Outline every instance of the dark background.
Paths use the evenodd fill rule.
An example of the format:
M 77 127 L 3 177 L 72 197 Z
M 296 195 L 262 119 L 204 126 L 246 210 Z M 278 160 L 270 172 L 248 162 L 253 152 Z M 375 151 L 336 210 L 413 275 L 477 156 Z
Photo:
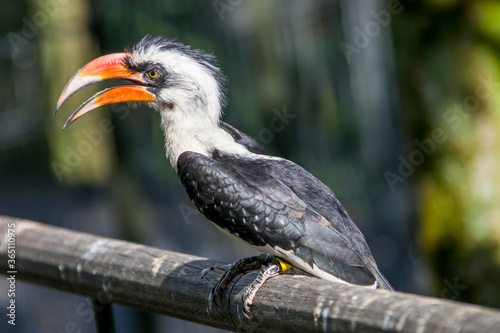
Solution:
M 130 109 L 125 105 L 115 105 L 90 113 L 63 132 L 62 125 L 75 108 L 104 85 L 90 87 L 74 96 L 54 118 L 55 103 L 66 82 L 77 69 L 100 55 L 121 51 L 149 33 L 177 38 L 184 43 L 216 54 L 229 81 L 229 102 L 223 120 L 255 137 L 270 154 L 280 155 L 303 166 L 332 188 L 366 237 L 381 270 L 397 290 L 500 307 L 500 194 L 500 85 L 500 3 L 495 1 L 440 0 L 406 1 L 317 0 L 313 1 L 252 1 L 232 0 L 192 1 L 0 0 L 0 213 L 229 262 L 256 251 L 221 234 L 193 208 L 165 155 L 158 114 L 146 108 Z M 18 281 L 16 332 L 64 332 L 67 323 L 74 321 L 82 332 L 95 332 L 94 324 L 75 311 L 85 298 Z M 206 332 L 214 329 L 115 305 L 118 332 Z M 0 307 L 7 305 L 6 281 L 0 281 Z M 109 118 L 114 124 L 111 131 L 98 130 Z M 12 329 L 5 318 L 0 321 L 0 331 Z

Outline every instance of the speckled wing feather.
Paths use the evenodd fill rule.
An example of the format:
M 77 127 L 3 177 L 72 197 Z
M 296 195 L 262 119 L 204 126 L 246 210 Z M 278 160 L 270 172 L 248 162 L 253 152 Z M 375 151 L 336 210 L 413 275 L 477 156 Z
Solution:
M 379 280 L 376 266 L 363 236 L 349 218 L 345 211 L 335 198 L 331 190 L 299 166 L 287 160 L 261 158 L 257 159 L 239 158 L 215 152 L 212 158 L 193 152 L 185 152 L 178 158 L 178 171 L 181 181 L 194 204 L 204 215 L 222 229 L 256 247 L 268 246 L 278 252 L 292 254 L 311 267 L 315 266 L 325 272 L 349 283 L 368 286 Z M 314 206 L 309 201 L 315 196 L 321 196 L 325 203 Z M 290 256 L 283 255 L 282 259 L 301 268 Z M 344 235 L 347 230 L 353 232 L 356 239 L 348 240 Z M 363 258 L 368 255 L 368 259 Z

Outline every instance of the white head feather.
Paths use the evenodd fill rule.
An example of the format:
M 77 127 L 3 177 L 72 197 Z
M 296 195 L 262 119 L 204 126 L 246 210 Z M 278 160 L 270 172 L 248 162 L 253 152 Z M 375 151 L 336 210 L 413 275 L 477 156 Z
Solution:
M 216 59 L 213 55 L 189 47 L 176 41 L 162 38 L 146 36 L 142 41 L 132 48 L 130 58 L 127 63 L 132 66 L 161 66 L 166 75 L 164 85 L 156 91 L 157 101 L 152 103 L 153 107 L 160 111 L 162 123 L 165 133 L 165 141 L 167 156 L 175 169 L 179 155 L 186 151 L 193 151 L 209 156 L 215 149 L 236 154 L 249 154 L 248 150 L 243 146 L 235 142 L 229 134 L 218 126 L 225 101 L 223 85 L 224 77 L 218 67 L 214 64 Z

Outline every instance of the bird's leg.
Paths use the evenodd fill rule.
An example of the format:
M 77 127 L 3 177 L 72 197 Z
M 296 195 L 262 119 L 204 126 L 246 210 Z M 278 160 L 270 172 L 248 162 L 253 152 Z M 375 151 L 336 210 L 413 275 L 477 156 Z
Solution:
M 210 295 L 210 299 L 217 305 L 221 305 L 217 303 L 222 297 L 224 291 L 235 276 L 241 273 L 252 270 L 259 269 L 264 265 L 268 264 L 276 260 L 272 255 L 265 253 L 261 253 L 260 255 L 239 259 L 229 266 L 229 268 L 219 280 L 212 290 Z
M 243 306 L 244 314 L 247 318 L 251 318 L 250 306 L 252 306 L 254 298 L 257 292 L 260 288 L 268 279 L 273 277 L 292 268 L 292 266 L 284 262 L 277 258 L 273 257 L 271 261 L 267 267 L 263 267 L 260 271 L 256 278 L 248 288 L 246 289 L 242 298 L 243 302 Z
M 255 279 L 247 288 L 242 296 L 244 315 L 249 319 L 251 315 L 250 310 L 257 292 L 262 285 L 270 278 L 275 276 L 292 268 L 292 266 L 269 254 L 265 253 L 262 253 L 258 256 L 247 257 L 238 260 L 229 266 L 229 268 L 219 280 L 212 290 L 209 299 L 217 305 L 225 290 L 234 277 L 239 274 L 251 270 L 260 269 L 259 273 Z M 266 268 L 262 266 L 267 265 Z

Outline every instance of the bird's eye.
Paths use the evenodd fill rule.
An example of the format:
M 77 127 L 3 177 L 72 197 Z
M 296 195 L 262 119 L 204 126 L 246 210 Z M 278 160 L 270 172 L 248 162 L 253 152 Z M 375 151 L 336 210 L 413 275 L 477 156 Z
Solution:
M 156 70 L 154 69 L 147 71 L 148 76 L 152 79 L 154 79 L 158 78 L 159 74 L 160 73 Z

